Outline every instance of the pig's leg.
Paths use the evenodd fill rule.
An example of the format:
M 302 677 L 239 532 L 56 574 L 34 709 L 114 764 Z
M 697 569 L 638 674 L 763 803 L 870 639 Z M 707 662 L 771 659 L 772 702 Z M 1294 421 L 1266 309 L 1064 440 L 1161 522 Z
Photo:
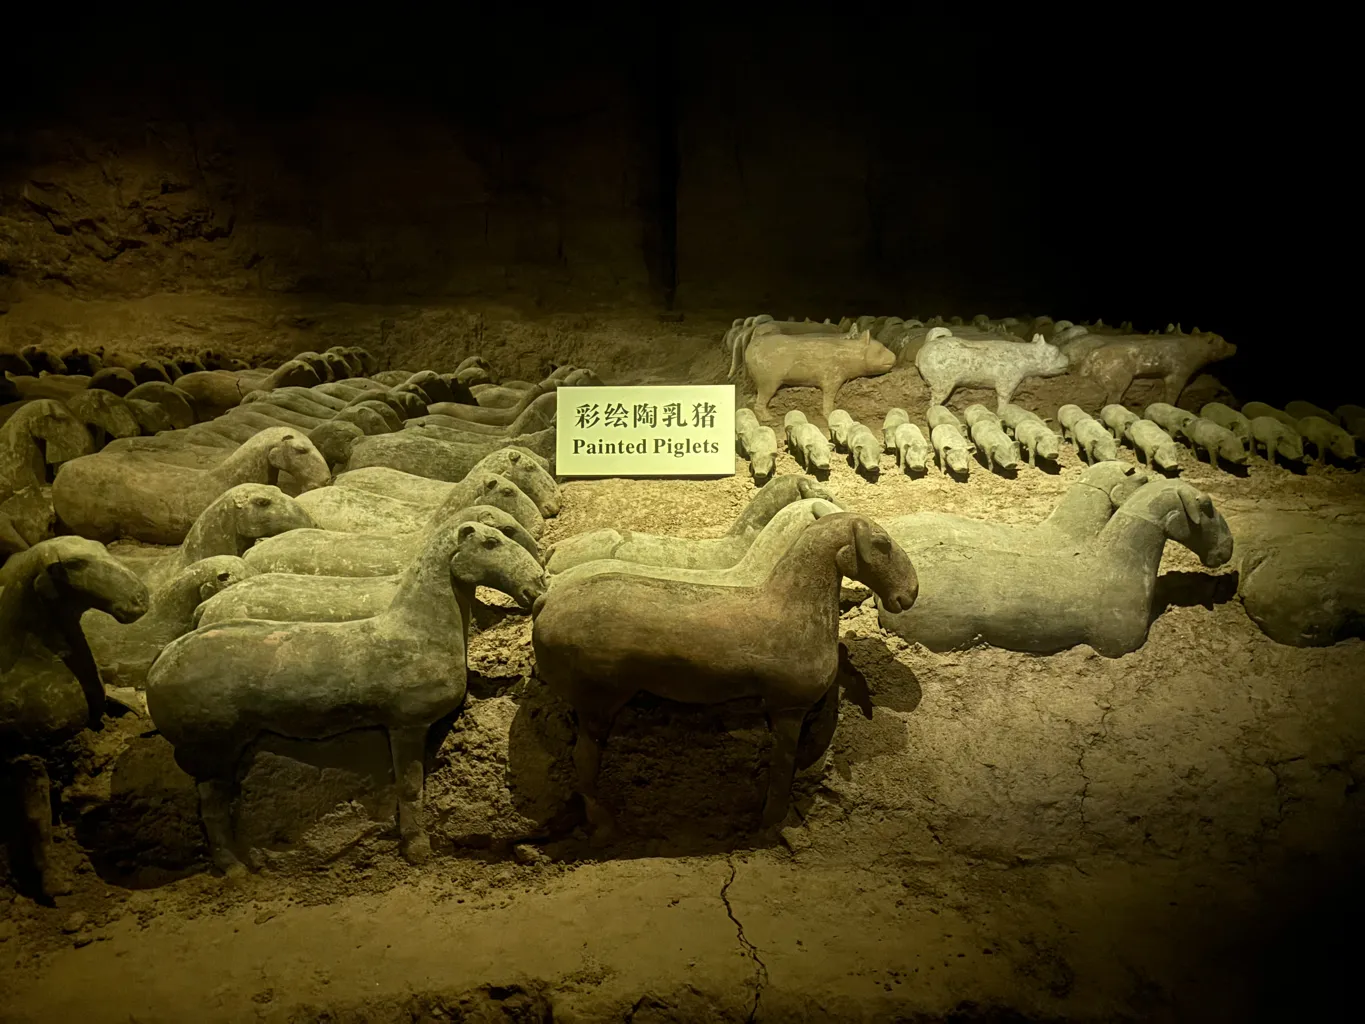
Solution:
M 1001 411 L 1006 404 L 1009 403 L 1022 378 L 1016 377 L 1011 379 L 998 381 L 996 386 L 997 402 L 997 412 Z
M 837 394 L 844 381 L 840 379 L 836 380 L 823 382 L 821 386 L 822 394 L 822 412 L 827 424 L 830 415 L 834 410 L 837 398 Z
M 753 407 L 756 415 L 761 421 L 771 422 L 772 416 L 768 407 L 777 389 L 777 385 L 769 382 L 756 382 L 757 391 Z
M 1188 383 L 1189 373 L 1175 373 L 1163 377 L 1164 401 L 1174 406 Z

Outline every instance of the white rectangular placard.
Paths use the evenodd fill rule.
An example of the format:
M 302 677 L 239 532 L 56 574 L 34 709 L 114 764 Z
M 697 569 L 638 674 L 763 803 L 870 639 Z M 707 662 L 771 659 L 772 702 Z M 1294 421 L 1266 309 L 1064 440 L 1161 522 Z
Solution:
M 735 473 L 735 389 L 733 385 L 692 385 L 684 386 L 561 387 L 557 392 L 556 473 L 561 476 L 727 476 Z

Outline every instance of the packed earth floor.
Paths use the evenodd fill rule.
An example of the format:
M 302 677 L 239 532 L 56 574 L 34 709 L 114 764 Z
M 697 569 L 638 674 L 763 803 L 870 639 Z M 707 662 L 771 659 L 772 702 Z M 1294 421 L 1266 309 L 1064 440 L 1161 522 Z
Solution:
M 137 706 L 74 742 L 62 790 L 59 855 L 76 870 L 76 889 L 49 906 L 0 888 L 0 1021 L 750 1021 L 1318 1019 L 1347 982 L 1359 948 L 1357 868 L 1365 842 L 1359 781 L 1365 777 L 1365 649 L 1359 639 L 1311 650 L 1278 645 L 1261 633 L 1238 604 L 1233 566 L 1209 573 L 1187 549 L 1167 545 L 1149 640 L 1138 652 L 1109 660 L 1082 646 L 1047 658 L 984 647 L 937 655 L 881 630 L 866 591 L 846 583 L 841 636 L 872 694 L 871 716 L 845 701 L 831 751 L 797 780 L 796 809 L 779 830 L 757 830 L 769 738 L 757 707 L 685 708 L 639 697 L 619 719 L 603 761 L 602 790 L 627 834 L 597 848 L 577 824 L 570 794 L 572 718 L 533 675 L 529 618 L 487 591 L 470 647 L 470 700 L 433 741 L 425 806 L 438 858 L 418 869 L 397 856 L 382 736 L 358 735 L 341 744 L 262 743 L 244 783 L 238 826 L 259 870 L 233 883 L 208 868 L 192 784 Z M 723 382 L 720 318 L 683 324 L 598 320 L 504 328 L 483 352 L 501 373 L 531 376 L 538 358 L 593 366 L 611 383 Z M 837 458 L 827 484 L 843 508 L 880 518 L 929 509 L 1023 525 L 1043 519 L 1083 467 L 1068 445 L 1056 474 L 1024 466 L 1009 480 L 974 462 L 968 481 L 900 475 L 888 454 L 874 483 Z M 721 535 L 755 490 L 744 462 L 721 480 L 569 480 L 543 543 L 604 526 L 696 537 Z M 1257 461 L 1240 477 L 1187 457 L 1183 477 L 1210 495 L 1236 531 L 1237 514 L 1278 509 L 1365 523 L 1365 474 L 1331 466 L 1297 473 Z M 925 389 L 912 368 L 846 385 L 839 405 L 872 424 L 893 404 L 923 413 Z M 474 335 L 428 343 L 414 312 L 393 366 L 443 366 L 478 348 Z M 1076 394 L 1069 377 L 1024 386 L 1014 401 L 1049 416 Z M 813 389 L 781 391 L 773 412 L 819 412 Z M 1198 379 L 1184 405 L 1210 400 L 1217 382 Z M 953 408 L 986 398 L 970 390 L 953 396 Z M 778 472 L 800 471 L 784 452 Z

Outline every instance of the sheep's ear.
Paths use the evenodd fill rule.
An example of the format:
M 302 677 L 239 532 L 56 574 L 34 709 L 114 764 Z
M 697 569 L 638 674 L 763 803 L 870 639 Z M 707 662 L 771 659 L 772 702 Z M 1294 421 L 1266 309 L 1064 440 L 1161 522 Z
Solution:
M 496 478 L 490 476 L 485 482 L 484 487 L 485 490 L 491 492 L 495 490 L 498 486 L 498 482 Z
M 474 523 L 466 522 L 460 525 L 457 531 L 457 542 L 462 543 L 466 542 L 478 532 Z
M 510 463 L 515 464 L 519 462 L 521 457 L 519 452 L 513 451 L 509 451 L 507 454 L 507 461 Z

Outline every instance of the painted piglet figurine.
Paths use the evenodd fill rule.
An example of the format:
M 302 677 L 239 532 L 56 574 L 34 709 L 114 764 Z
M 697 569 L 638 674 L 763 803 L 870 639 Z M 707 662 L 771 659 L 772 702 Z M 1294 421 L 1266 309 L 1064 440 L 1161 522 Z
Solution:
M 769 334 L 753 340 L 744 351 L 744 365 L 756 388 L 754 408 L 760 419 L 769 419 L 769 402 L 779 388 L 791 386 L 814 386 L 822 389 L 822 413 L 827 419 L 834 408 L 838 391 L 847 380 L 859 377 L 882 375 L 895 366 L 896 355 L 874 339 L 869 331 L 865 330 L 856 337 L 809 337 Z

